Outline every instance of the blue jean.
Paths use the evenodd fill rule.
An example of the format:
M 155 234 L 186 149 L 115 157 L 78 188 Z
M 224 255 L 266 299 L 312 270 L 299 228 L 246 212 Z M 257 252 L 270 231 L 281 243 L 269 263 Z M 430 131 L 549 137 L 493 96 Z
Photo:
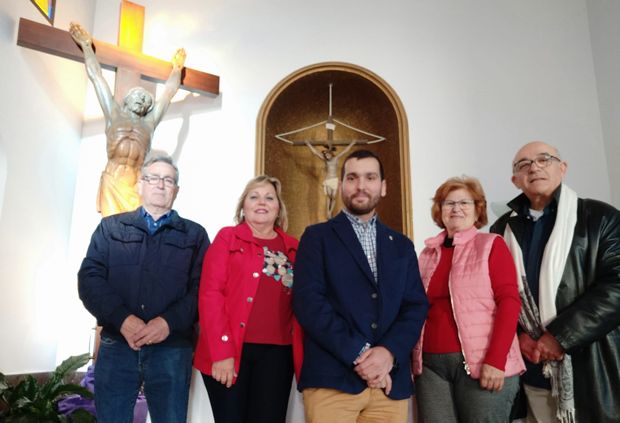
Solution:
M 126 342 L 102 335 L 95 370 L 95 404 L 99 423 L 131 423 L 133 419 L 133 411 L 137 396 L 142 385 L 147 400 L 150 416 L 153 423 L 185 423 L 186 419 L 191 375 L 192 351 L 191 345 L 186 347 L 157 345 L 144 346 L 138 351 L 132 350 Z

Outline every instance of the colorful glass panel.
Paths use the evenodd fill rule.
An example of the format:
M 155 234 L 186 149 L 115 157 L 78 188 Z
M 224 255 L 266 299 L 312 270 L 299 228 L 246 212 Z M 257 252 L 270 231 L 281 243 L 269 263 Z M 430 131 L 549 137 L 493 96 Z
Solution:
M 50 23 L 52 26 L 54 20 L 56 5 L 56 0 L 30 0 L 36 7 L 45 17 Z

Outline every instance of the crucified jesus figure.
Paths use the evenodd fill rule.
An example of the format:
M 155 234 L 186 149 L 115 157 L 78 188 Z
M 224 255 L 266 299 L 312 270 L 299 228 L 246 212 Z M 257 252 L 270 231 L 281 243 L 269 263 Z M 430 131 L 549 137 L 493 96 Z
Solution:
M 132 211 L 141 204 L 136 188 L 141 167 L 147 154 L 150 150 L 154 130 L 161 120 L 180 84 L 182 71 L 186 57 L 185 49 L 178 49 L 172 60 L 172 69 L 161 97 L 155 101 L 150 93 L 142 87 L 131 88 L 124 99 L 122 106 L 117 103 L 106 81 L 103 77 L 101 68 L 92 46 L 92 37 L 83 27 L 76 23 L 71 23 L 69 31 L 74 41 L 82 48 L 87 74 L 93 85 L 105 118 L 105 132 L 107 140 L 106 146 L 108 162 L 101 176 L 97 200 L 97 209 L 104 217 L 126 211 Z
M 322 160 L 325 164 L 326 174 L 323 183 L 323 187 L 326 198 L 326 216 L 329 220 L 332 216 L 336 201 L 336 197 L 338 189 L 338 171 L 339 159 L 349 151 L 357 142 L 356 140 L 352 141 L 346 148 L 336 155 L 334 155 L 334 148 L 326 148 L 319 152 L 310 142 L 306 140 L 305 143 L 310 149 L 312 153 Z

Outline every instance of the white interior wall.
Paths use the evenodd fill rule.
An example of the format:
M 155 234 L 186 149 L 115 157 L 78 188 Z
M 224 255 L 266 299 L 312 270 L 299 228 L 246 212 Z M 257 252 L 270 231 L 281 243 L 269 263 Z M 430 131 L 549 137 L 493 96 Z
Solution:
M 411 50 L 418 52 L 410 63 L 410 79 L 415 86 L 405 104 L 414 104 L 408 110 L 412 122 L 412 154 L 413 188 L 416 228 L 428 228 L 419 222 L 428 222 L 428 208 L 419 209 L 446 177 L 462 173 L 478 176 L 482 182 L 490 202 L 507 200 L 518 193 L 509 181 L 511 160 L 518 147 L 528 140 L 540 139 L 556 145 L 570 164 L 567 181 L 580 193 L 608 200 L 609 194 L 589 41 L 585 6 L 581 1 L 523 2 L 495 2 L 491 9 L 484 2 L 472 3 L 434 2 L 415 22 L 417 41 Z
M 511 157 L 522 143 L 538 138 L 556 145 L 569 162 L 568 182 L 582 195 L 610 201 L 610 183 L 617 188 L 617 174 L 607 171 L 609 150 L 618 155 L 600 118 L 607 103 L 599 100 L 602 79 L 593 66 L 603 62 L 608 48 L 616 48 L 604 34 L 593 33 L 592 45 L 586 3 L 598 12 L 597 24 L 608 11 L 606 2 L 579 0 L 520 1 L 390 0 L 381 3 L 317 0 L 313 2 L 269 0 L 254 2 L 235 0 L 143 0 L 147 8 L 144 53 L 167 59 L 181 45 L 188 51 L 187 66 L 221 75 L 221 96 L 196 98 L 181 92 L 155 136 L 154 146 L 173 152 L 180 140 L 181 191 L 174 208 L 205 226 L 212 238 L 220 227 L 230 224 L 238 195 L 254 171 L 255 123 L 260 106 L 273 86 L 292 71 L 316 62 L 337 61 L 354 63 L 377 73 L 398 92 L 409 118 L 415 243 L 421 249 L 423 239 L 436 233 L 428 211 L 435 188 L 448 177 L 464 173 L 481 178 L 489 201 L 505 201 L 518 193 L 509 181 Z M 94 196 L 105 153 L 101 119 L 82 65 L 15 46 L 17 19 L 22 16 L 43 22 L 28 1 L 6 0 L 0 3 L 0 50 L 5 100 L 0 106 L 0 167 L 0 229 L 0 332 L 4 341 L 0 353 L 0 370 L 9 373 L 51 369 L 58 357 L 81 352 L 87 342 L 66 327 L 86 329 L 94 323 L 81 308 L 75 289 L 75 273 L 99 217 L 94 210 Z M 115 43 L 119 0 L 64 0 L 58 3 L 57 27 L 66 28 L 72 19 L 81 22 L 100 40 Z M 619 90 L 618 79 L 608 78 L 602 88 Z M 85 90 L 86 110 L 82 137 L 80 132 Z M 618 8 L 611 8 L 610 23 L 620 17 Z M 69 298 L 61 314 L 56 304 L 64 297 Z M 41 125 L 29 122 L 34 113 L 43 120 Z
M 0 372 L 11 373 L 49 370 L 55 365 L 57 341 L 64 323 L 60 313 L 66 299 L 75 296 L 75 275 L 67 277 L 66 259 L 81 131 L 85 77 L 84 72 L 64 60 L 16 46 L 17 25 L 20 17 L 43 23 L 47 22 L 31 3 L 23 0 L 3 0 L 0 4 L 0 45 L 2 92 L 0 107 L 0 334 Z M 60 1 L 55 25 L 66 28 L 72 18 L 92 23 L 94 1 L 64 0 Z
M 333 60 L 353 63 L 368 68 L 386 80 L 397 91 L 409 116 L 412 181 L 416 246 L 436 231 L 428 217 L 429 200 L 438 184 L 450 176 L 465 173 L 481 177 L 490 201 L 503 201 L 518 193 L 510 183 L 510 162 L 517 147 L 528 140 L 541 139 L 557 145 L 571 165 L 567 181 L 581 194 L 610 201 L 610 194 L 585 1 L 509 2 L 457 2 L 452 0 L 428 1 L 387 1 L 380 8 L 356 1 L 281 2 L 213 1 L 181 0 L 173 11 L 163 1 L 148 1 L 145 52 L 165 56 L 182 44 L 188 51 L 188 65 L 220 74 L 222 78 L 221 104 L 206 114 L 213 122 L 198 117 L 191 122 L 201 130 L 190 129 L 185 148 L 197 148 L 209 165 L 194 159 L 182 164 L 184 173 L 204 175 L 207 179 L 228 180 L 230 184 L 211 184 L 208 191 L 222 206 L 232 208 L 244 181 L 252 175 L 256 117 L 261 104 L 270 89 L 289 73 L 309 64 Z M 195 215 L 212 231 L 229 222 L 230 210 L 221 215 L 222 207 L 211 207 L 206 198 L 195 195 L 178 199 L 186 210 L 202 210 Z M 108 31 L 116 20 L 114 2 L 98 3 L 97 23 Z M 219 155 L 213 156 L 205 146 L 217 142 Z M 221 157 L 232 157 L 228 167 L 216 166 Z M 100 20 L 104 9 L 112 17 L 109 22 Z M 163 23 L 171 28 L 162 36 Z
M 609 0 L 588 0 L 587 3 L 593 55 L 601 115 L 602 128 L 608 171 L 612 204 L 620 208 L 620 69 L 620 26 L 617 19 L 620 15 L 620 2 Z

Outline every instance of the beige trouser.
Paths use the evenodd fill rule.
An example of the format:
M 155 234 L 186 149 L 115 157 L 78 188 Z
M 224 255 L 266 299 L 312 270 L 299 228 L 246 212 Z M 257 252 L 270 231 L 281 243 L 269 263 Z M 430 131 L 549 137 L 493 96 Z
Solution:
M 359 394 L 355 395 L 328 388 L 305 388 L 303 394 L 306 423 L 374 423 L 378 422 L 387 423 L 407 423 L 408 411 L 410 399 L 392 400 L 384 394 L 383 390 L 375 388 L 367 388 Z
M 555 423 L 559 421 L 556 416 L 557 410 L 557 400 L 551 394 L 550 390 L 535 387 L 525 384 L 524 389 L 526 394 L 528 406 L 527 423 Z

